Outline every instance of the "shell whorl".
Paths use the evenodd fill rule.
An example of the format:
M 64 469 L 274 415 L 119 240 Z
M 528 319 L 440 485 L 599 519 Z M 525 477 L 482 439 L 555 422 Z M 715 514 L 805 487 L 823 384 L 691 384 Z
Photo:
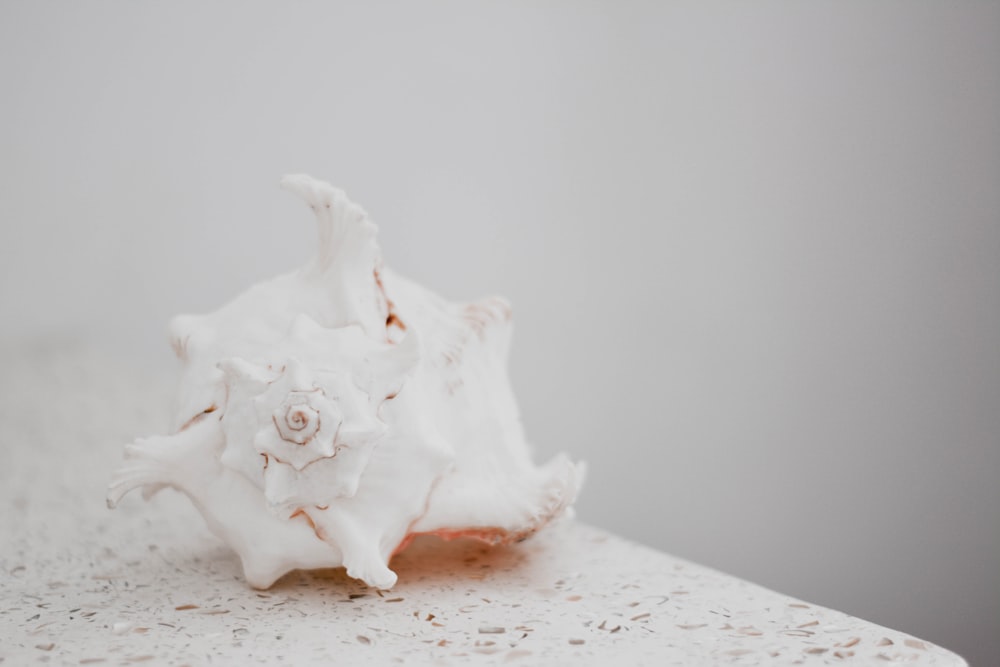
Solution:
M 272 415 L 272 421 L 282 440 L 298 445 L 307 445 L 323 428 L 322 417 L 319 409 L 311 403 L 315 400 L 322 400 L 322 390 L 317 389 L 310 391 L 291 391 L 280 405 L 274 411 Z

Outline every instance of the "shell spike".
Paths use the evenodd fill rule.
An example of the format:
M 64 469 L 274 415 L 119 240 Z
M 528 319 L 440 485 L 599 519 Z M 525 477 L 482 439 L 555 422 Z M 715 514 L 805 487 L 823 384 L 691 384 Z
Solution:
M 189 344 L 192 334 L 200 328 L 202 319 L 199 315 L 176 315 L 170 322 L 168 328 L 168 333 L 171 346 L 178 359 L 187 360 L 189 353 Z
M 234 357 L 221 360 L 217 363 L 217 367 L 224 373 L 227 385 L 232 386 L 237 383 L 242 382 L 250 383 L 253 387 L 263 388 L 272 379 L 268 375 L 264 373 L 262 368 L 241 358 Z
M 107 492 L 106 502 L 109 509 L 115 509 L 125 495 L 135 489 L 142 487 L 159 487 L 163 485 L 165 479 L 169 479 L 168 471 L 161 466 L 151 463 L 145 463 L 121 468 L 117 470 Z
M 165 486 L 180 488 L 197 485 L 196 479 L 205 472 L 204 462 L 217 455 L 216 448 L 221 443 L 222 431 L 217 419 L 203 419 L 173 435 L 138 439 L 124 449 L 126 465 L 116 471 L 109 486 L 106 500 L 109 508 L 115 508 L 120 500 L 132 490 L 143 487 L 150 488 L 154 491 Z
M 377 228 L 364 209 L 350 200 L 344 191 L 304 174 L 286 175 L 280 182 L 283 188 L 297 195 L 311 207 L 316 215 L 319 237 L 316 265 L 320 271 L 324 271 L 342 259 L 349 259 L 360 254 L 372 254 L 371 270 L 377 265 L 374 256 L 379 253 L 375 239 Z
M 369 336 L 381 339 L 388 311 L 380 294 L 375 274 L 381 260 L 380 250 L 376 240 L 377 228 L 363 208 L 351 201 L 343 191 L 305 174 L 286 175 L 281 181 L 282 187 L 303 199 L 315 212 L 319 235 L 316 254 L 311 263 L 304 268 L 304 276 L 329 292 L 329 303 L 338 305 L 340 322 L 321 321 L 324 326 L 342 326 L 348 324 L 359 324 Z

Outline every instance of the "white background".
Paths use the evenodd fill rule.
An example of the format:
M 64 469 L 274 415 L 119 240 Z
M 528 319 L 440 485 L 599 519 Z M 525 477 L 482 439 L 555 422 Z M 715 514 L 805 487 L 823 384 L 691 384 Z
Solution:
M 967 2 L 539 3 L 151 3 L 0 3 L 0 335 L 10 344 L 54 345 L 76 338 L 150 367 L 150 383 L 172 379 L 164 324 L 175 312 L 211 310 L 254 281 L 297 266 L 309 255 L 315 236 L 308 210 L 275 185 L 283 173 L 305 171 L 341 186 L 379 222 L 386 264 L 454 299 L 504 293 L 516 306 L 512 373 L 528 432 L 543 459 L 563 449 L 590 463 L 590 476 L 578 506 L 581 518 L 673 553 L 940 643 L 980 665 L 1000 662 L 1000 184 L 1000 4 Z

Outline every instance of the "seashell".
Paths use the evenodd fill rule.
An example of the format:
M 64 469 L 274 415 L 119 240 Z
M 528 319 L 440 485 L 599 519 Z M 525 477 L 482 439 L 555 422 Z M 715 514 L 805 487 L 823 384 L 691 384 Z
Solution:
M 256 285 L 210 315 L 175 317 L 170 326 L 171 342 L 182 366 L 172 435 L 140 439 L 125 448 L 125 464 L 114 473 L 107 497 L 112 508 L 132 489 L 143 488 L 146 497 L 167 486 L 188 495 L 213 532 L 238 552 L 249 585 L 265 589 L 290 570 L 344 566 L 350 576 L 380 588 L 391 588 L 397 577 L 389 568 L 390 557 L 416 535 L 469 536 L 494 544 L 523 539 L 570 509 L 584 476 L 584 466 L 560 455 L 541 467 L 533 464 L 506 371 L 511 323 L 511 307 L 500 297 L 467 304 L 452 303 L 382 267 L 374 223 L 341 191 L 305 175 L 284 177 L 282 185 L 305 200 L 316 213 L 319 235 L 315 256 L 302 269 Z

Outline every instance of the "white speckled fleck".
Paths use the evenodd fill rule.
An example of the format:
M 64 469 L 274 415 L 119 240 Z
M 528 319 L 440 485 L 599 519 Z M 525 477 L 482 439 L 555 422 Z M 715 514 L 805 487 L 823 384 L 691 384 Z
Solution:
M 837 612 L 799 601 L 574 522 L 565 522 L 518 545 L 491 548 L 476 542 L 421 538 L 392 561 L 401 581 L 389 594 L 370 589 L 336 569 L 291 574 L 264 593 L 247 588 L 233 554 L 202 527 L 194 509 L 176 493 L 162 493 L 146 508 L 129 498 L 114 517 L 104 507 L 105 476 L 123 439 L 156 426 L 162 391 L 143 384 L 143 368 L 124 368 L 80 351 L 40 349 L 4 353 L 0 390 L 0 420 L 6 464 L 0 473 L 0 493 L 5 509 L 0 520 L 0 664 L 151 665 L 343 664 L 702 665 L 870 664 L 965 665 L 961 658 L 932 644 Z

